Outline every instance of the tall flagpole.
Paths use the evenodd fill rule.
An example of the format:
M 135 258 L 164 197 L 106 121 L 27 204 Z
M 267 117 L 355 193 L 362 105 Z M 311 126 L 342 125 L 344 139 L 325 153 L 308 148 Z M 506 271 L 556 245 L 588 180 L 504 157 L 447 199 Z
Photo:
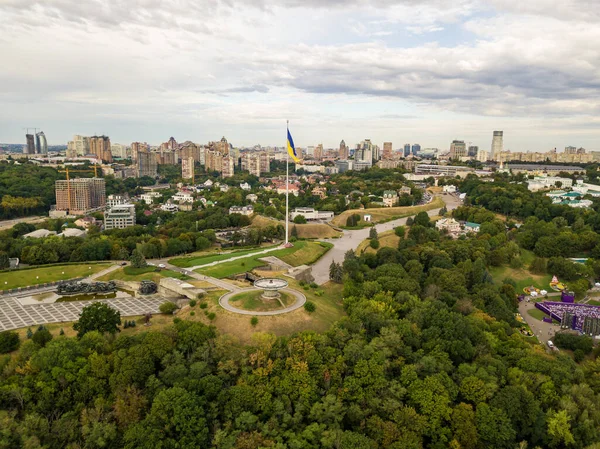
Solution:
M 289 156 L 288 141 L 288 137 L 287 133 L 289 133 L 289 121 L 288 119 L 286 127 L 287 131 L 286 136 L 286 211 L 285 234 L 285 246 L 287 246 L 289 242 L 288 243 L 289 215 Z

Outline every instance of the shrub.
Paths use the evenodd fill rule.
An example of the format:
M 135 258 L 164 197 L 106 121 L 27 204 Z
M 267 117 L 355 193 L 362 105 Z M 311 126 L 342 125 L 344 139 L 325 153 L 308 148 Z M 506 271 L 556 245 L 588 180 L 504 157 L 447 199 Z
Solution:
M 204 293 L 198 293 L 196 297 L 196 299 L 200 300 L 204 297 Z
M 307 285 L 306 285 L 302 288 L 306 291 L 307 291 L 311 288 Z
M 191 311 L 190 314 L 190 316 L 195 316 L 195 311 Z
M 136 327 L 136 323 L 133 319 L 131 322 L 130 320 L 130 327 Z
M 171 302 L 162 303 L 159 307 L 160 312 L 164 314 L 171 315 L 177 310 L 177 305 Z
M 379 240 L 375 239 L 371 239 L 369 244 L 371 248 L 376 249 L 378 249 L 380 245 Z
M 394 228 L 395 235 L 399 237 L 404 237 L 406 231 L 404 226 L 399 226 Z
M 28 327 L 26 334 L 27 339 L 31 339 L 33 337 L 33 333 L 31 329 L 29 328 Z
M 129 327 L 129 321 L 125 321 L 123 325 L 123 328 L 126 329 Z
M 315 295 L 319 297 L 320 297 L 325 293 L 321 290 L 319 290 L 315 292 Z
M 206 309 L 208 306 L 209 305 L 205 302 L 201 302 L 203 303 L 200 303 L 199 307 L 202 309 Z
M 59 334 L 60 336 L 64 336 L 65 334 L 64 330 L 65 329 L 61 328 Z
M 306 285 L 306 281 L 302 280 L 300 280 L 299 283 L 300 286 L 304 286 Z
M 48 342 L 52 340 L 53 337 L 49 331 L 49 330 L 42 326 L 40 326 L 33 335 L 32 340 L 34 343 L 41 347 L 45 347 L 45 346 Z
M 212 321 L 216 318 L 216 314 L 213 312 L 212 312 L 207 315 L 208 319 Z
M 189 306 L 191 307 L 195 307 L 197 303 L 197 301 L 193 299 L 194 300 L 190 300 L 189 302 Z
M 0 333 L 0 354 L 4 354 L 9 353 L 17 349 L 20 344 L 20 340 L 18 335 L 16 332 L 6 331 Z
M 311 288 L 315 289 L 318 288 L 318 284 L 314 283 L 316 282 L 312 282 L 309 284 Z
M 313 313 L 316 309 L 316 305 L 312 302 L 311 301 L 307 301 L 304 305 L 304 309 L 309 313 Z
M 576 349 L 574 352 L 574 360 L 579 363 L 580 362 L 584 360 L 585 356 L 585 354 L 583 350 L 581 349 Z
M 258 318 L 255 316 L 253 316 L 250 321 L 252 326 L 255 327 L 258 323 Z

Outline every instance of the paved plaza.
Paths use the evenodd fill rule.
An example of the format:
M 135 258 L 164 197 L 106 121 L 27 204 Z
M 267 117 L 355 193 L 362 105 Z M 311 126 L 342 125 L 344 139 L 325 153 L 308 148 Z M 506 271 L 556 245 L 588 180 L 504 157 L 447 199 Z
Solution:
M 154 314 L 159 313 L 159 306 L 166 300 L 158 295 L 150 295 L 143 298 L 108 299 L 96 301 L 92 300 L 75 302 L 66 302 L 47 304 L 22 305 L 15 297 L 6 297 L 0 298 L 0 331 L 22 328 L 42 324 L 77 321 L 81 310 L 94 302 L 104 302 L 120 312 L 123 317 L 130 316 L 143 315 L 149 312 Z

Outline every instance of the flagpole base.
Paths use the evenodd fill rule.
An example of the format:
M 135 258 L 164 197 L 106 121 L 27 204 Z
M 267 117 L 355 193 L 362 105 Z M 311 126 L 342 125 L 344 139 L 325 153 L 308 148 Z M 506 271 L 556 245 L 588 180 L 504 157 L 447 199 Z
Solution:
M 294 246 L 291 242 L 286 242 L 288 243 L 285 243 L 281 246 L 284 248 L 290 248 Z

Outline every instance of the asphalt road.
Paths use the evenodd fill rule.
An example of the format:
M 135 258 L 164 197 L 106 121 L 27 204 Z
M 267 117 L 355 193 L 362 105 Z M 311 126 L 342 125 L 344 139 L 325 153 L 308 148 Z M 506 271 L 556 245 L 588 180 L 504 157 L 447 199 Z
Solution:
M 360 230 L 344 230 L 342 237 L 335 239 L 322 239 L 334 245 L 312 268 L 312 274 L 317 284 L 321 285 L 329 281 L 329 267 L 333 260 L 340 263 L 344 261 L 344 254 L 349 250 L 356 250 L 360 243 L 369 237 L 370 228 L 365 228 Z M 403 218 L 375 225 L 378 233 L 391 230 L 398 226 L 405 225 L 408 217 Z M 441 196 L 445 203 L 448 210 L 452 210 L 459 206 L 461 202 L 455 195 L 446 194 Z M 437 207 L 427 212 L 429 216 L 434 216 L 438 214 L 439 210 Z

